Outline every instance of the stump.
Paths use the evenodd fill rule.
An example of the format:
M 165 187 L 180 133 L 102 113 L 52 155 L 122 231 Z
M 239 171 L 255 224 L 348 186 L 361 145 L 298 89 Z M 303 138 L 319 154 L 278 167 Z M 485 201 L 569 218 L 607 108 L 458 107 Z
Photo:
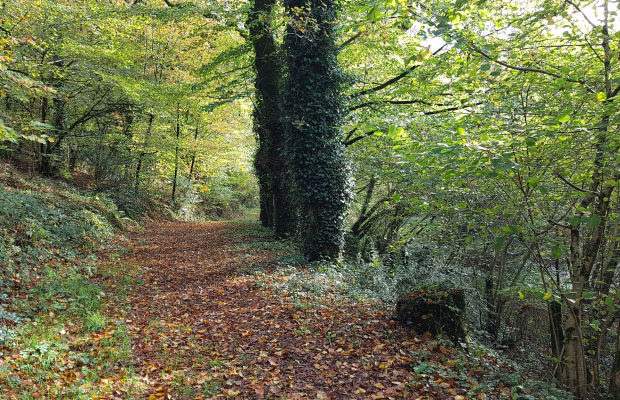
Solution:
M 462 289 L 424 289 L 404 294 L 398 299 L 396 307 L 396 321 L 419 332 L 428 332 L 435 336 L 441 333 L 446 334 L 455 344 L 466 343 L 466 336 L 463 324 L 463 316 L 465 308 L 465 297 Z

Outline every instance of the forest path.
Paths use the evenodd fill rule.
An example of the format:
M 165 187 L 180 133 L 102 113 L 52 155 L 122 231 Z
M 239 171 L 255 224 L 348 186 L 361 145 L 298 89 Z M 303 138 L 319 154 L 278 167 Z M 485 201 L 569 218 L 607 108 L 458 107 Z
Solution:
M 300 303 L 294 299 L 294 293 L 274 292 L 249 272 L 257 268 L 267 271 L 262 280 L 279 279 L 274 274 L 276 252 L 261 247 L 259 242 L 272 240 L 253 223 L 237 222 L 182 223 L 178 222 L 152 222 L 141 232 L 131 234 L 132 249 L 125 257 L 125 262 L 140 265 L 143 285 L 138 285 L 128 299 L 131 309 L 126 319 L 132 335 L 132 347 L 136 369 L 150 388 L 146 398 L 195 399 L 219 398 L 256 399 L 359 399 L 422 398 L 410 387 L 413 355 L 427 339 L 413 338 L 402 329 L 393 325 L 381 311 L 364 303 L 330 299 L 322 304 Z M 446 390 L 445 396 L 434 398 L 454 398 Z

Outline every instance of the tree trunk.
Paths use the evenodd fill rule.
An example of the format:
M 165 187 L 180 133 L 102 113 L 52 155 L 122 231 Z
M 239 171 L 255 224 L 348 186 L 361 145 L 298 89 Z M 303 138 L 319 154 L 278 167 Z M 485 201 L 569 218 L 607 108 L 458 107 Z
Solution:
M 137 197 L 139 192 L 140 176 L 142 168 L 143 159 L 146 153 L 143 149 L 139 155 L 135 173 L 134 192 Z M 149 119 L 147 129 L 145 136 L 145 150 L 148 145 L 148 143 L 150 136 L 154 119 L 154 114 L 148 114 Z
M 613 400 L 620 400 L 620 322 L 618 325 L 615 354 L 614 355 L 614 361 L 610 375 L 609 388 L 609 393 Z
M 268 227 L 272 227 L 274 222 L 273 195 L 272 177 L 271 170 L 268 166 L 268 159 L 267 148 L 259 142 L 259 146 L 256 153 L 254 161 L 254 165 L 259 184 L 260 217 L 260 220 L 263 226 Z
M 491 273 L 485 277 L 485 290 L 486 314 L 486 319 L 485 330 L 489 336 L 490 340 L 495 344 L 498 342 L 501 316 L 498 309 L 498 305 L 495 293 L 494 281 L 495 277 Z
M 287 143 L 302 215 L 304 219 L 302 246 L 305 256 L 310 260 L 337 258 L 342 247 L 345 214 L 350 196 L 350 170 L 344 155 L 344 146 L 341 140 L 341 128 L 345 107 L 342 92 L 344 76 L 338 65 L 335 24 L 337 13 L 335 0 L 285 0 L 285 6 L 290 20 L 285 41 L 287 59 L 286 114 L 289 121 Z
M 554 371 L 554 377 L 560 382 L 565 382 L 565 367 L 562 361 L 563 357 L 563 347 L 564 337 L 562 327 L 562 305 L 558 300 L 549 301 L 549 319 L 551 338 L 551 343 L 552 355 L 556 361 L 556 367 Z
M 367 220 L 368 216 L 367 212 L 371 200 L 374 193 L 374 188 L 376 183 L 376 179 L 375 175 L 372 175 L 366 188 L 366 193 L 363 205 L 359 215 L 356 221 L 351 228 L 351 234 L 355 237 L 359 239 L 361 238 L 360 231 L 361 225 Z
M 566 385 L 575 396 L 579 399 L 586 399 L 588 391 L 588 373 L 584 349 L 581 326 L 581 311 L 579 305 L 574 307 L 570 307 L 566 315 L 564 323 L 564 355 L 563 360 L 565 364 L 565 373 Z
M 178 174 L 178 164 L 179 150 L 180 128 L 180 103 L 177 103 L 177 110 L 176 133 L 175 157 L 174 167 L 174 171 L 173 184 L 171 198 L 171 202 L 174 203 L 176 199 L 177 182 Z
M 191 181 L 193 176 L 194 167 L 195 165 L 196 153 L 195 149 L 192 155 L 188 177 L 188 181 L 192 182 Z M 199 132 L 198 122 L 196 124 L 194 136 L 194 142 L 196 142 Z
M 256 96 L 256 103 L 254 111 L 254 128 L 258 141 L 259 147 L 255 156 L 255 166 L 259 180 L 260 191 L 261 221 L 265 226 L 273 226 L 275 235 L 279 238 L 288 236 L 294 232 L 296 225 L 294 201 L 288 164 L 284 155 L 285 137 L 285 129 L 281 120 L 282 112 L 281 101 L 282 103 L 281 87 L 282 65 L 273 34 L 272 13 L 277 0 L 255 0 L 248 19 L 255 57 L 256 78 L 255 82 Z
M 60 144 L 67 134 L 66 121 L 66 116 L 65 103 L 64 99 L 55 98 L 53 101 L 53 112 L 52 125 L 57 135 L 56 141 L 53 143 L 48 142 L 42 145 L 41 150 L 41 159 L 38 168 L 39 172 L 44 175 L 51 176 L 58 172 L 58 167 L 53 162 L 54 150 L 59 147 Z

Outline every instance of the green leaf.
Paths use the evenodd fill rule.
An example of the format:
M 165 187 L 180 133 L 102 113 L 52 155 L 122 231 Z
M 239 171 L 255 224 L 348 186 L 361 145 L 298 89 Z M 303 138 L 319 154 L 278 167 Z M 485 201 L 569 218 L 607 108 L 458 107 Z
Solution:
M 614 300 L 612 296 L 607 296 L 604 301 L 605 304 L 609 312 L 614 312 L 615 309 Z
M 586 300 L 590 300 L 595 298 L 595 296 L 593 292 L 584 292 L 581 297 L 582 299 Z
M 383 15 L 383 14 L 379 8 L 379 7 L 375 5 L 369 12 L 367 16 L 367 18 L 373 21 L 377 21 L 381 19 Z
M 553 246 L 551 250 L 551 254 L 554 259 L 560 259 L 562 255 L 562 249 L 558 246 Z
M 31 127 L 40 130 L 51 130 L 55 129 L 54 126 L 38 121 L 31 121 L 29 125 Z
M 495 250 L 501 250 L 503 246 L 507 239 L 505 236 L 500 236 L 495 238 L 495 242 L 494 247 Z
M 483 64 L 482 66 L 481 64 L 480 70 L 485 72 L 490 70 L 491 69 L 491 65 L 489 64 Z
M 403 27 L 407 29 L 411 28 L 413 26 L 413 22 L 412 20 L 407 18 L 408 19 L 404 19 L 402 22 Z
M 543 297 L 543 300 L 547 301 L 553 297 L 552 293 L 548 292 L 546 292 Z
M 596 227 L 600 225 L 602 221 L 601 217 L 597 216 L 592 216 L 590 217 L 582 217 L 581 220 L 584 223 L 589 227 L 592 228 Z
M 568 122 L 571 118 L 571 115 L 572 111 L 570 110 L 566 110 L 559 115 L 557 119 L 559 123 L 564 123 Z
M 401 200 L 401 196 L 397 193 L 395 193 L 392 197 L 393 201 L 397 203 L 399 203 Z
M 607 100 L 607 96 L 604 92 L 600 92 L 596 94 L 597 101 L 602 102 L 606 100 Z
M 457 127 L 456 132 L 458 133 L 456 134 L 462 135 L 466 132 L 465 129 L 466 128 L 461 127 Z
M 415 373 L 418 374 L 420 374 L 429 370 L 429 364 L 425 362 L 423 362 L 413 368 Z
M 571 217 L 569 221 L 570 225 L 574 227 L 578 227 L 579 226 L 581 222 L 581 218 L 577 217 Z

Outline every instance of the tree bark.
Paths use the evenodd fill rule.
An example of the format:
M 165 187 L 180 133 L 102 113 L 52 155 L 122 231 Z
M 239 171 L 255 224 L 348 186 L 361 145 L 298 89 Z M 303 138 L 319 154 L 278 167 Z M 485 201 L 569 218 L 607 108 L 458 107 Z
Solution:
M 564 322 L 564 356 L 563 360 L 565 364 L 564 375 L 567 386 L 576 397 L 580 399 L 586 399 L 588 391 L 588 372 L 584 349 L 581 325 L 581 306 L 569 307 Z
M 188 176 L 188 180 L 190 181 L 192 180 L 195 163 L 196 157 L 196 152 L 195 150 L 193 151 L 191 160 L 189 173 Z M 196 142 L 199 132 L 198 122 L 196 124 L 194 136 L 194 142 Z
M 337 33 L 334 28 L 337 14 L 337 2 L 333 0 L 286 0 L 285 5 L 289 18 L 288 30 L 285 41 L 287 60 L 286 113 L 289 123 L 287 141 L 303 220 L 302 250 L 309 260 L 331 259 L 339 257 L 343 242 L 344 217 L 350 196 L 350 170 L 344 155 L 341 127 L 346 108 L 342 90 L 344 76 L 338 65 L 338 48 L 336 44 Z
M 143 149 L 139 155 L 135 173 L 134 190 L 135 195 L 137 196 L 139 192 L 140 176 L 142 168 L 143 159 L 146 153 Z M 148 118 L 149 116 L 147 130 L 145 136 L 145 149 L 148 145 L 154 119 L 154 114 L 148 113 Z
M 176 132 L 176 137 L 175 154 L 174 171 L 173 184 L 171 198 L 172 203 L 174 203 L 176 199 L 177 184 L 178 174 L 178 166 L 179 150 L 180 128 L 180 103 L 177 103 L 177 109 Z
M 289 168 L 284 155 L 285 129 L 282 119 L 282 96 L 281 91 L 282 63 L 272 31 L 272 13 L 277 0 L 255 0 L 248 20 L 255 56 L 256 81 L 255 79 L 256 101 L 254 113 L 254 128 L 258 141 L 259 147 L 255 156 L 255 166 L 259 180 L 260 191 L 261 221 L 265 226 L 273 226 L 276 237 L 280 238 L 288 236 L 294 232 L 296 225 L 295 210 Z
M 614 356 L 614 361 L 610 375 L 609 388 L 609 393 L 613 400 L 620 400 L 620 322 L 618 328 L 615 353 Z
M 554 359 L 556 359 L 556 367 L 554 371 L 554 376 L 559 382 L 563 382 L 566 380 L 565 375 L 565 367 L 562 361 L 563 355 L 563 348 L 564 336 L 562 326 L 562 304 L 558 301 L 554 300 L 549 302 L 549 319 L 551 338 L 551 348 Z

